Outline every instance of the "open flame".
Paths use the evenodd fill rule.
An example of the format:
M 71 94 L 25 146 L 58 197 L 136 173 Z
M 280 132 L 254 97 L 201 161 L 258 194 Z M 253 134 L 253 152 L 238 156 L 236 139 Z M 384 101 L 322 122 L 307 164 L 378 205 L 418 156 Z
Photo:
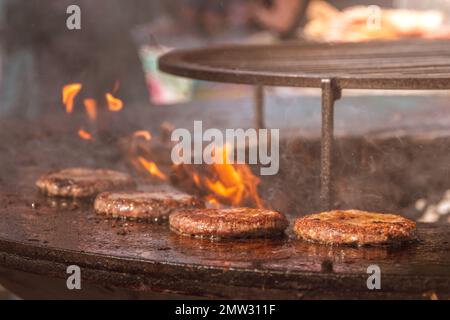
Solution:
M 258 193 L 257 187 L 261 180 L 253 174 L 249 166 L 245 164 L 234 164 L 229 161 L 229 147 L 227 144 L 222 148 L 215 150 L 213 164 L 206 166 L 183 165 L 173 166 L 172 170 L 176 172 L 181 169 L 197 190 L 203 196 L 205 201 L 212 207 L 219 207 L 223 204 L 234 206 L 245 205 L 255 206 L 259 208 L 265 207 Z M 134 132 L 129 149 L 129 159 L 132 165 L 139 171 L 144 171 L 151 176 L 166 182 L 168 177 L 158 166 L 156 162 L 150 159 L 151 152 L 144 152 L 140 149 L 143 142 L 147 144 L 152 142 L 152 136 L 151 132 L 144 130 Z M 74 100 L 83 87 L 81 83 L 74 83 L 64 86 L 62 91 L 63 97 L 63 101 L 67 113 L 72 113 L 74 108 Z M 112 112 L 117 112 L 123 109 L 123 101 L 113 95 L 118 90 L 119 86 L 118 81 L 111 93 L 106 93 L 105 96 L 107 104 L 107 109 Z M 95 99 L 89 98 L 85 98 L 83 103 L 87 117 L 90 121 L 97 121 L 99 109 L 101 107 Z M 77 133 L 81 139 L 90 141 L 94 140 L 92 133 L 80 128 Z
M 74 100 L 77 94 L 81 91 L 82 87 L 82 84 L 78 83 L 73 83 L 64 86 L 62 92 L 62 99 L 63 103 L 65 106 L 66 112 L 70 114 L 71 113 L 73 112 L 74 104 Z
M 151 133 L 149 131 L 143 130 L 139 130 L 135 132 L 134 132 L 133 136 L 136 137 L 141 137 L 148 141 L 150 141 L 152 137 Z
M 117 112 L 123 109 L 123 101 L 115 97 L 110 93 L 106 93 L 105 96 L 107 103 L 109 111 L 113 112 Z
M 204 198 L 212 207 L 219 207 L 221 202 L 232 206 L 247 205 L 252 205 L 261 208 L 265 207 L 258 193 L 257 187 L 261 180 L 253 174 L 249 166 L 245 164 L 231 164 L 228 157 L 229 151 L 229 146 L 227 145 L 222 148 L 215 151 L 214 159 L 214 163 L 201 172 L 196 166 L 188 165 L 181 165 L 183 171 L 187 171 L 194 185 L 203 193 L 208 193 Z
M 212 164 L 211 168 L 214 173 L 214 178 L 205 177 L 204 182 L 205 186 L 216 196 L 219 198 L 215 200 L 225 199 L 233 206 L 239 205 L 246 201 L 251 200 L 258 208 L 262 208 L 263 204 L 257 190 L 257 186 L 260 182 L 260 179 L 253 175 L 249 166 L 245 164 L 230 164 L 228 160 L 229 146 L 225 145 L 222 149 L 216 150 L 215 155 L 216 163 Z M 219 161 L 221 157 L 223 161 Z
M 149 152 L 144 147 L 145 157 L 142 153 L 142 143 L 144 139 L 145 144 L 143 145 L 148 146 L 148 142 L 152 140 L 152 135 L 150 131 L 143 130 L 139 130 L 134 132 L 131 138 L 131 142 L 128 146 L 128 150 L 127 152 L 130 162 L 137 171 L 140 172 L 144 171 L 151 176 L 160 180 L 165 181 L 169 178 L 162 172 L 154 161 L 147 159 L 149 156 Z
M 167 176 L 159 170 L 159 169 L 155 162 L 151 161 L 139 156 L 137 159 L 138 161 L 141 165 L 149 174 L 162 180 L 167 180 Z
M 94 122 L 98 119 L 98 116 L 100 108 L 106 108 L 112 112 L 117 112 L 123 109 L 124 105 L 123 101 L 113 96 L 119 89 L 120 85 L 119 81 L 115 81 L 112 93 L 105 93 L 106 102 L 106 106 L 104 102 L 99 104 L 98 100 L 91 98 L 85 98 L 83 101 L 84 108 L 89 121 Z M 62 90 L 62 101 L 64 105 L 67 114 L 71 114 L 74 110 L 75 103 L 75 99 L 84 86 L 80 83 L 72 83 L 64 86 Z M 93 140 L 93 134 L 81 128 L 77 132 L 80 138 L 84 140 Z
M 95 121 L 97 118 L 97 103 L 95 99 L 90 99 L 84 99 L 83 104 L 84 102 L 85 109 L 89 119 L 93 121 Z
M 92 134 L 83 129 L 79 129 L 78 131 L 78 135 L 81 139 L 86 140 L 93 140 Z
M 208 207 L 213 208 L 221 208 L 222 206 L 217 199 L 210 195 L 211 196 L 206 196 L 204 200 L 205 200 L 208 205 Z
M 235 164 L 230 162 L 229 155 L 231 152 L 229 144 L 214 151 L 213 163 L 210 165 L 192 165 L 184 164 L 172 165 L 170 177 L 172 181 L 182 189 L 188 192 L 195 193 L 202 197 L 209 207 L 219 208 L 225 205 L 234 206 L 250 206 L 263 208 L 264 204 L 258 193 L 258 186 L 260 179 L 253 174 L 250 167 L 245 164 Z M 150 131 L 140 130 L 133 133 L 126 145 L 127 156 L 132 166 L 139 172 L 144 172 L 160 180 L 165 181 L 169 181 L 169 176 L 160 169 L 158 161 L 162 157 L 157 158 L 152 156 L 155 149 L 161 151 L 161 147 L 165 141 L 163 136 L 157 136 L 154 141 Z M 170 143 L 166 150 L 170 153 Z M 166 169 L 170 164 L 166 164 Z

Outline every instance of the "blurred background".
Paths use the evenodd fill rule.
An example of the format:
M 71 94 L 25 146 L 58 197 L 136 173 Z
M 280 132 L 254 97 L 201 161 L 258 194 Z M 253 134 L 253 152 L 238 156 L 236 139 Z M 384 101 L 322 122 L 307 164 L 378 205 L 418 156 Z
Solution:
M 244 86 L 226 86 L 179 79 L 161 74 L 156 70 L 156 59 L 162 53 L 174 48 L 203 46 L 220 43 L 271 43 L 283 40 L 342 41 L 362 41 L 380 39 L 394 39 L 415 37 L 428 38 L 449 38 L 448 14 L 450 10 L 450 1 L 445 0 L 419 1 L 415 0 L 343 1 L 301 0 L 176 0 L 162 1 L 140 0 L 123 1 L 117 0 L 80 1 L 28 0 L 0 0 L 1 59 L 0 80 L 0 114 L 31 118 L 50 110 L 55 111 L 55 105 L 60 104 L 60 90 L 63 85 L 73 82 L 83 82 L 85 95 L 99 98 L 105 90 L 109 90 L 119 81 L 121 85 L 120 95 L 129 103 L 170 104 L 199 98 L 203 99 L 220 97 L 226 89 L 227 96 L 246 94 Z M 66 9 L 69 4 L 79 4 L 82 14 L 82 30 L 73 31 L 65 29 Z

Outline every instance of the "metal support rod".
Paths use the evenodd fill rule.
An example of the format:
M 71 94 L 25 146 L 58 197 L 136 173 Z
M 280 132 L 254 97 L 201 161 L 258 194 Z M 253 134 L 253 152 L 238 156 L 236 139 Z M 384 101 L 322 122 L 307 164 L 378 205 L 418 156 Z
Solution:
M 255 125 L 256 129 L 261 129 L 265 128 L 264 117 L 264 86 L 260 85 L 256 85 L 254 91 L 254 98 L 255 120 Z
M 332 192 L 333 187 L 332 174 L 332 160 L 334 136 L 334 102 L 340 98 L 341 94 L 341 90 L 336 85 L 334 79 L 322 79 L 321 83 L 322 91 L 322 121 L 321 144 L 321 168 L 320 179 L 321 183 L 320 190 L 320 202 L 321 210 L 325 211 L 331 209 L 333 205 L 333 196 Z

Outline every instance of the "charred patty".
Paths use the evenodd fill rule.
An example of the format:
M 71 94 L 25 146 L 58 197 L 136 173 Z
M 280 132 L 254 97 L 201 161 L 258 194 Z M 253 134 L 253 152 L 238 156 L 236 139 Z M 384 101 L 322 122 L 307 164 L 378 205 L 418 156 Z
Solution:
M 254 237 L 267 237 L 282 234 L 289 224 L 284 215 L 276 211 L 262 209 L 242 208 L 232 208 L 230 209 L 207 209 L 180 211 L 173 214 L 169 217 L 170 226 L 172 230 L 178 233 L 189 236 L 227 238 Z
M 166 219 L 172 213 L 178 210 L 197 208 L 204 208 L 204 203 L 200 200 L 187 194 L 180 193 L 146 192 L 137 192 L 105 192 L 98 195 L 94 203 L 94 207 L 97 213 L 102 214 L 109 215 L 113 217 L 131 219 L 151 221 L 157 221 Z
M 73 168 L 69 168 L 51 172 L 41 176 L 36 183 L 37 187 L 44 193 L 51 196 L 72 197 L 92 197 L 103 191 L 131 188 L 135 188 L 135 183 L 131 177 L 127 174 L 111 170 L 105 169 Z
M 360 246 L 367 245 L 388 244 L 409 241 L 415 239 L 416 233 L 416 223 L 399 215 L 389 214 L 374 213 L 356 210 L 335 210 L 306 216 L 296 220 L 294 230 L 299 238 L 307 240 L 321 243 L 337 245 L 341 244 L 356 245 Z

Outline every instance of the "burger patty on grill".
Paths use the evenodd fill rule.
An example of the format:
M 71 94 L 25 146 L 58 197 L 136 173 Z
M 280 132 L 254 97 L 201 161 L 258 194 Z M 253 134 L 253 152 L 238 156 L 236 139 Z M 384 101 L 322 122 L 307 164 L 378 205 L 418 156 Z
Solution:
M 366 245 L 388 244 L 408 241 L 416 239 L 416 223 L 399 215 L 389 214 L 374 213 L 356 210 L 335 210 L 306 216 L 296 220 L 294 230 L 298 237 L 307 240 L 322 243 L 335 245 L 344 244 L 361 246 Z
M 54 171 L 43 175 L 37 180 L 36 185 L 41 191 L 48 195 L 66 197 L 92 197 L 103 191 L 124 189 L 137 187 L 131 176 L 127 174 L 111 170 L 105 169 L 73 168 L 68 168 L 57 171 Z
M 195 197 L 181 193 L 145 192 L 106 192 L 99 194 L 95 200 L 94 205 L 95 211 L 100 214 L 109 215 L 116 218 L 136 219 L 137 220 L 156 221 L 167 218 L 172 212 L 183 209 L 204 208 L 204 203 Z
M 276 211 L 262 209 L 242 208 L 232 208 L 230 209 L 207 209 L 180 211 L 173 214 L 169 217 L 170 226 L 172 230 L 183 235 L 203 237 L 231 238 L 250 237 L 267 237 L 282 234 L 288 225 L 288 221 L 284 215 Z

